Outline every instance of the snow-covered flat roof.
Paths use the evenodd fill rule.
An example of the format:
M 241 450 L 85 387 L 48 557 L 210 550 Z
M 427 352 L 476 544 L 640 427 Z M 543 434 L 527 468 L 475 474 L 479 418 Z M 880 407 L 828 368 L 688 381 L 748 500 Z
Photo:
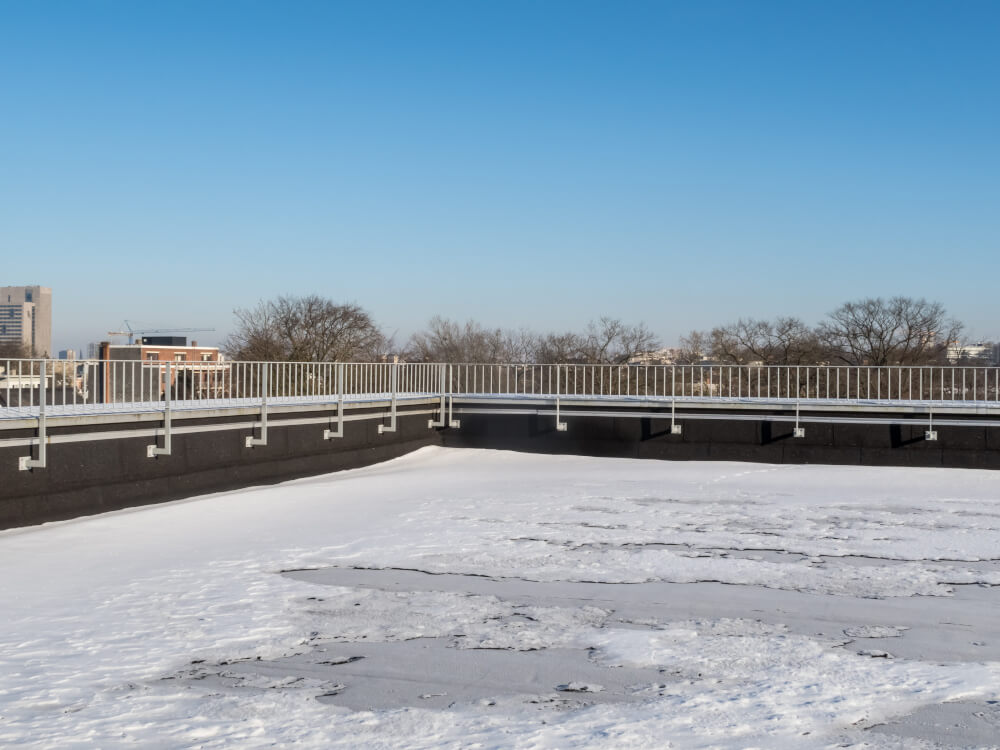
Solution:
M 426 448 L 402 458 L 363 469 L 0 533 L 0 746 L 334 747 L 743 748 L 928 747 L 942 721 L 956 746 L 992 746 L 1000 724 L 994 702 L 1000 699 L 1000 477 L 994 472 L 964 470 L 638 461 Z

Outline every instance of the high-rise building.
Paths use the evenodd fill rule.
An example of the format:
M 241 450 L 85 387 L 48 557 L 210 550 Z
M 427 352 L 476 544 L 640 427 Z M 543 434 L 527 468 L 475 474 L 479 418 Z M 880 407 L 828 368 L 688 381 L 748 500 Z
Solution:
M 44 357 L 51 356 L 52 325 L 51 302 L 52 292 L 50 288 L 39 286 L 0 287 L 0 344 L 18 344 L 24 346 L 33 356 Z

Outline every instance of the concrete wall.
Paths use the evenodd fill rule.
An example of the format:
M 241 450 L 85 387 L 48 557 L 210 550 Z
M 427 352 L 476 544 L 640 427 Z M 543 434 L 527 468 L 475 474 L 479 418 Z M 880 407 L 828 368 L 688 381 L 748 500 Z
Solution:
M 933 442 L 925 441 L 926 422 L 915 420 L 912 425 L 882 425 L 805 423 L 806 438 L 792 438 L 793 423 L 758 420 L 686 420 L 678 416 L 684 432 L 679 436 L 670 434 L 669 413 L 660 418 L 563 417 L 569 426 L 566 432 L 557 432 L 553 416 L 483 414 L 460 414 L 462 429 L 442 432 L 444 446 L 496 448 L 531 452 L 675 460 L 749 461 L 775 463 L 804 463 L 979 468 L 1000 469 L 1000 428 L 980 426 L 947 427 L 935 426 L 940 440 Z
M 154 441 L 147 437 L 55 444 L 48 446 L 48 467 L 29 471 L 17 471 L 17 457 L 29 453 L 25 447 L 0 448 L 0 528 L 17 527 L 221 491 L 364 466 L 393 458 L 425 445 L 440 443 L 438 433 L 427 428 L 427 415 L 399 415 L 397 433 L 377 434 L 378 420 L 345 422 L 343 439 L 322 440 L 323 424 L 281 427 L 279 417 L 271 417 L 267 446 L 245 447 L 245 438 L 253 433 L 248 420 L 245 428 L 173 436 L 172 455 L 147 459 L 146 446 Z M 18 434 L 4 433 L 4 438 L 34 434 L 23 431 Z M 182 426 L 186 420 L 174 419 L 174 426 Z M 310 417 L 300 412 L 293 417 Z
M 428 414 L 408 414 L 401 410 L 396 433 L 377 434 L 378 419 L 345 423 L 345 438 L 323 441 L 324 424 L 280 427 L 282 418 L 329 417 L 330 412 L 298 413 L 271 417 L 268 446 L 245 448 L 245 438 L 253 433 L 250 418 L 243 416 L 240 429 L 174 435 L 172 456 L 146 458 L 150 436 L 96 441 L 52 444 L 48 450 L 48 468 L 19 473 L 16 459 L 29 451 L 24 447 L 0 447 L 0 528 L 21 526 L 363 466 L 395 457 L 425 445 L 503 449 L 533 452 L 674 460 L 708 460 L 981 468 L 1000 469 L 1000 428 L 984 426 L 938 427 L 939 441 L 924 441 L 925 422 L 915 420 L 913 425 L 805 424 L 806 438 L 792 438 L 792 424 L 761 419 L 696 421 L 679 416 L 684 434 L 671 435 L 669 414 L 653 417 L 564 417 L 569 430 L 558 433 L 553 416 L 455 413 L 462 423 L 461 429 L 428 430 Z M 127 428 L 119 424 L 52 428 L 51 434 Z M 175 419 L 175 426 L 230 421 L 237 418 L 218 417 L 199 420 Z M 33 429 L 3 432 L 5 438 L 34 436 Z

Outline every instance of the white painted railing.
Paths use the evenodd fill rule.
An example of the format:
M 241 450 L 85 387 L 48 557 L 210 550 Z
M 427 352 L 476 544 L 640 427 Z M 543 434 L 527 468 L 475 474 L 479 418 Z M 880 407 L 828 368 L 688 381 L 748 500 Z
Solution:
M 150 438 L 145 454 L 152 459 L 171 455 L 173 436 L 208 430 L 245 429 L 247 423 L 238 421 L 224 424 L 174 424 L 175 412 L 195 409 L 186 416 L 214 416 L 211 410 L 251 406 L 253 434 L 243 438 L 247 449 L 268 445 L 268 415 L 277 407 L 313 405 L 328 414 L 281 419 L 280 427 L 324 422 L 323 440 L 343 438 L 345 421 L 377 419 L 379 435 L 397 431 L 398 403 L 410 399 L 407 414 L 428 415 L 427 428 L 461 427 L 454 413 L 493 414 L 504 411 L 553 416 L 556 431 L 569 429 L 562 417 L 670 416 L 670 435 L 681 435 L 684 429 L 677 419 L 759 419 L 794 422 L 793 438 L 805 438 L 804 422 L 897 423 L 892 408 L 905 405 L 926 416 L 925 440 L 937 441 L 936 424 L 1000 426 L 992 414 L 1000 414 L 1000 369 L 977 367 L 902 367 L 679 365 L 675 366 L 387 363 L 84 361 L 0 359 L 0 427 L 22 428 L 26 418 L 38 427 L 35 436 L 0 437 L 0 445 L 28 447 L 29 453 L 17 457 L 19 470 L 46 469 L 48 445 L 80 440 L 80 435 L 50 434 L 47 421 L 53 417 L 84 417 L 112 413 L 127 415 L 153 412 L 156 425 L 130 431 L 130 436 Z M 742 404 L 773 405 L 795 416 L 739 413 Z M 830 404 L 887 413 L 857 417 L 831 414 Z M 724 414 L 688 409 L 682 418 L 677 407 L 699 407 L 711 401 L 727 407 Z M 86 432 L 84 440 L 115 439 L 120 431 Z M 654 409 L 593 409 L 586 403 L 596 401 L 609 406 L 650 406 Z M 344 404 L 364 405 L 379 407 L 345 416 Z M 942 411 L 961 418 L 941 420 Z M 477 406 L 475 400 L 497 403 Z
M 449 393 L 468 395 L 526 395 L 580 397 L 627 397 L 671 399 L 768 400 L 791 401 L 809 400 L 838 401 L 934 402 L 947 401 L 1000 403 L 1000 367 L 893 366 L 846 366 L 824 365 L 802 366 L 704 365 L 610 365 L 564 364 L 560 365 L 460 364 L 449 366 Z
M 818 365 L 813 366 L 506 364 L 235 362 L 192 362 L 0 359 L 0 418 L 35 412 L 44 403 L 49 414 L 160 409 L 168 398 L 176 408 L 209 408 L 259 404 L 265 399 L 272 404 L 371 400 L 395 395 L 400 398 L 445 395 L 472 397 L 559 397 L 563 399 L 635 399 L 683 401 L 723 401 L 928 403 L 953 402 L 1000 407 L 1000 367 L 895 366 L 883 367 Z

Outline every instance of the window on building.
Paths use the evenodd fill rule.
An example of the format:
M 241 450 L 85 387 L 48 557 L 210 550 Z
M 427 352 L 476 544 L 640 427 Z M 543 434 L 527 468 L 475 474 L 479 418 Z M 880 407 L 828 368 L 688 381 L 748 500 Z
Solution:
M 159 353 L 155 351 L 147 351 L 145 359 L 148 361 L 159 361 Z
M 205 362 L 209 362 L 212 361 L 212 354 L 210 353 L 202 353 L 201 356 L 201 361 Z
M 174 354 L 174 361 L 179 362 L 185 361 L 185 354 L 182 352 L 178 352 Z

